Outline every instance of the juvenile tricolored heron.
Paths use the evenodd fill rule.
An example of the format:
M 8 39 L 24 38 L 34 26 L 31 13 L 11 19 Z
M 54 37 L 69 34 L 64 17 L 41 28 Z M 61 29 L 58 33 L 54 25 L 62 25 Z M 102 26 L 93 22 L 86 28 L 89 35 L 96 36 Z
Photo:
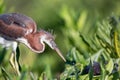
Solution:
M 12 53 L 10 59 L 10 63 L 12 64 L 13 68 L 17 70 L 18 74 L 20 74 L 18 64 L 16 61 L 16 53 L 17 55 L 16 51 L 18 44 L 19 43 L 23 43 L 25 45 L 34 52 L 37 53 L 41 53 L 43 52 L 45 48 L 45 44 L 44 43 L 48 44 L 52 49 L 56 51 L 63 60 L 66 61 L 64 57 L 62 55 L 60 51 L 56 45 L 54 41 L 54 37 L 50 33 L 43 30 L 37 31 L 36 24 L 31 18 L 19 13 L 7 13 L 9 14 L 4 14 L 0 15 L 0 44 L 7 48 L 12 48 Z

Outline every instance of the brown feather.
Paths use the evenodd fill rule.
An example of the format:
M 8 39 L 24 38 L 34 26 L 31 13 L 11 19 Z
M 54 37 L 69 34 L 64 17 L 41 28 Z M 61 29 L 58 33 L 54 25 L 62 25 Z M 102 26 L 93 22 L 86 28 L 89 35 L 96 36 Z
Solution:
M 40 38 L 38 37 L 39 35 L 39 33 L 32 33 L 34 34 L 30 34 L 24 37 L 26 40 L 27 38 L 28 43 L 29 43 L 31 48 L 35 51 L 43 52 L 44 50 L 44 44 L 40 42 Z
M 15 39 L 21 37 L 22 37 L 29 34 L 37 32 L 36 31 L 36 24 L 31 18 L 26 16 L 22 14 L 16 13 L 11 13 L 7 14 L 4 14 L 0 15 L 0 35 L 4 37 L 5 38 L 11 39 Z
M 0 35 L 7 39 L 7 38 L 10 39 L 17 39 L 17 38 L 25 36 L 26 31 L 27 33 L 26 29 L 20 27 L 16 27 L 18 26 L 14 24 L 8 25 L 7 25 L 2 21 L 0 19 Z

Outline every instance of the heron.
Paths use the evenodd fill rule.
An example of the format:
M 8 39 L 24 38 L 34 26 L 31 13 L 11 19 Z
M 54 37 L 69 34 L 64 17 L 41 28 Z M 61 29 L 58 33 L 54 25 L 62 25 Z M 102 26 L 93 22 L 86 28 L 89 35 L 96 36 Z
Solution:
M 1 14 L 0 17 L 0 44 L 4 47 L 8 49 L 11 48 L 12 50 L 12 52 L 10 58 L 10 63 L 16 71 L 18 74 L 19 76 L 20 74 L 19 67 L 17 62 L 16 59 L 16 54 L 17 54 L 16 50 L 19 44 L 20 43 L 24 44 L 26 46 L 32 51 L 36 53 L 40 53 L 44 52 L 45 48 L 45 43 L 52 49 L 56 51 L 61 58 L 66 62 L 66 60 L 57 46 L 55 42 L 55 38 L 54 37 L 51 33 L 46 31 L 42 29 L 41 30 L 37 30 L 37 27 L 35 22 L 32 18 L 27 16 L 20 13 L 7 13 L 5 14 Z

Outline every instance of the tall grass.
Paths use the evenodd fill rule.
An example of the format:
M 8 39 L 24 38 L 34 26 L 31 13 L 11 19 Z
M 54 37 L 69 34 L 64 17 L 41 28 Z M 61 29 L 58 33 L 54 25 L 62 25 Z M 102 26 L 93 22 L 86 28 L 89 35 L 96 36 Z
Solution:
M 17 76 L 12 68 L 9 63 L 9 57 L 11 50 L 5 50 L 7 49 L 1 47 L 0 50 L 0 70 L 1 68 L 0 76 L 0 80 L 57 80 L 97 80 L 119 80 L 120 78 L 120 47 L 119 49 L 120 43 L 119 36 L 120 22 L 119 17 L 113 16 L 113 15 L 107 19 L 101 20 L 99 21 L 97 17 L 91 18 L 89 17 L 89 13 L 87 10 L 83 10 L 79 13 L 73 10 L 66 6 L 63 6 L 59 13 L 60 18 L 64 21 L 64 24 L 61 31 L 62 32 L 61 36 L 63 36 L 62 42 L 65 44 L 60 44 L 65 46 L 68 51 L 65 57 L 66 57 L 67 61 L 65 64 L 65 70 L 61 70 L 64 72 L 58 72 L 58 73 L 54 75 L 52 69 L 53 68 L 50 64 L 50 59 L 44 57 L 42 62 L 39 59 L 38 63 L 42 64 L 43 63 L 45 59 L 46 60 L 43 67 L 36 67 L 36 66 L 40 64 L 36 64 L 38 62 L 34 62 L 36 63 L 30 68 L 28 64 L 21 65 L 21 76 Z M 0 13 L 3 13 L 5 9 L 5 4 L 4 6 L 3 0 L 1 0 L 0 3 Z M 35 72 L 33 69 L 34 66 L 37 70 L 41 70 L 42 69 L 41 73 Z M 18 48 L 16 53 L 20 53 L 24 51 L 23 49 L 23 51 Z M 51 64 L 55 65 L 54 64 L 54 61 L 51 57 Z M 18 61 L 21 56 L 17 54 L 17 57 Z M 60 69 L 58 68 L 63 66 L 58 66 L 55 68 Z M 20 46 L 18 47 L 22 47 L 24 46 Z
M 66 64 L 65 70 L 62 74 L 60 78 L 62 80 L 97 80 L 95 79 L 102 80 L 118 80 L 120 77 L 120 65 L 119 67 L 120 61 L 120 52 L 119 54 L 120 49 L 119 44 L 120 44 L 119 37 L 119 31 L 120 27 L 119 23 L 120 23 L 119 17 L 113 16 L 113 15 L 108 18 L 109 19 L 105 19 L 102 21 L 98 21 L 98 20 L 94 22 L 88 20 L 89 17 L 88 16 L 86 11 L 82 11 L 80 14 L 78 19 L 76 20 L 71 12 L 73 12 L 74 11 L 70 11 L 69 8 L 66 7 L 62 9 L 61 17 L 64 19 L 65 23 L 65 25 L 63 31 L 66 38 L 65 40 L 67 44 L 65 45 L 69 45 L 73 46 L 67 54 L 67 58 L 68 62 Z M 95 25 L 92 24 L 94 23 Z

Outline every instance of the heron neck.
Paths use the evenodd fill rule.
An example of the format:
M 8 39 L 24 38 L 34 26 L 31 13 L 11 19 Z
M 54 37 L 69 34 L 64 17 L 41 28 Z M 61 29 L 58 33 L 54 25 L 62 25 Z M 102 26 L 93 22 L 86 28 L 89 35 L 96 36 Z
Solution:
M 41 44 L 39 37 L 35 34 L 30 34 L 26 36 L 25 35 L 25 40 L 26 38 L 29 45 L 27 46 L 34 52 L 38 53 L 42 53 L 44 50 L 45 46 L 42 42 Z

